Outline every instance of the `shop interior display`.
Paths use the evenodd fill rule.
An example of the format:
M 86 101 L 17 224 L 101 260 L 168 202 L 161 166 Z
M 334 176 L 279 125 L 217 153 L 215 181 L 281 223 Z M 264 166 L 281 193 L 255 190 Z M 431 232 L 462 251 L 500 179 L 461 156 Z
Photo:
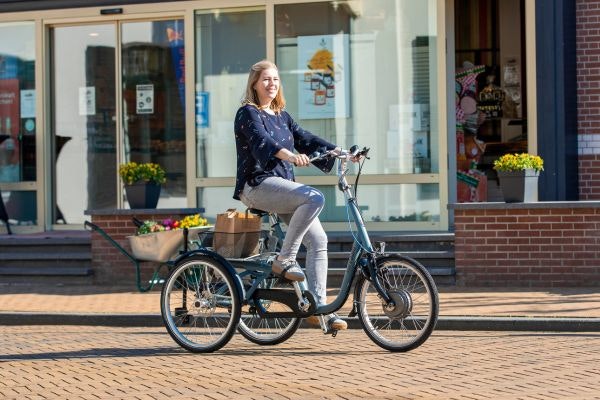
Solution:
M 492 166 L 493 160 L 506 153 L 519 153 L 527 151 L 527 111 L 523 88 L 525 87 L 524 38 L 523 0 L 479 0 L 475 1 L 455 0 L 456 65 L 455 72 L 457 202 L 502 201 L 497 175 Z

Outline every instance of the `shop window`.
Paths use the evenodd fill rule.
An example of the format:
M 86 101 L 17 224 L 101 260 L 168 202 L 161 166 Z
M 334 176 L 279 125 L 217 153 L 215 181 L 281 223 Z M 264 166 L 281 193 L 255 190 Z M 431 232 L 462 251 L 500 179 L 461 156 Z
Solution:
M 0 191 L 0 196 L 4 206 L 4 210 L 8 219 L 9 224 L 14 225 L 37 225 L 37 210 L 36 191 Z
M 363 168 L 364 182 L 369 183 L 369 175 L 397 175 L 400 182 L 404 175 L 437 173 L 439 169 L 439 132 L 435 117 L 438 113 L 436 10 L 433 2 L 402 0 L 357 2 L 327 1 L 315 3 L 275 5 L 276 58 L 287 103 L 287 110 L 302 127 L 340 146 L 348 147 L 354 144 L 371 147 L 372 158 Z M 433 220 L 439 220 L 439 188 L 437 184 L 398 184 L 387 189 L 369 185 L 360 195 L 367 221 L 415 221 L 425 216 Z M 320 218 L 325 221 L 344 221 L 347 216 L 332 205 L 323 211 Z M 317 168 L 296 169 L 296 175 L 323 175 Z M 334 185 L 320 187 L 328 199 L 336 198 Z
M 116 35 L 114 24 L 99 24 L 97 25 L 65 26 L 55 27 L 50 30 L 51 52 L 51 128 L 49 133 L 52 149 L 52 223 L 80 224 L 85 220 L 84 209 L 117 208 L 116 162 L 115 51 Z
M 497 176 L 493 168 L 493 161 L 504 153 L 527 152 L 527 110 L 525 72 L 525 51 L 524 0 L 455 0 L 456 93 L 457 183 L 458 202 L 503 201 L 497 183 Z
M 225 177 L 234 177 L 236 173 L 236 151 L 233 130 L 235 113 L 241 105 L 241 101 L 246 85 L 249 69 L 256 62 L 266 57 L 266 36 L 265 11 L 256 9 L 230 11 L 226 9 L 216 9 L 209 12 L 198 12 L 195 20 L 196 48 L 196 144 L 197 148 L 196 171 L 198 177 L 206 178 Z M 200 198 L 199 204 L 206 208 L 211 202 L 212 198 Z M 228 197 L 234 195 L 232 186 Z
M 33 22 L 21 22 L 17 23 L 0 23 L 0 37 L 11 39 L 0 41 L 0 182 L 13 182 L 36 181 L 36 158 L 35 137 L 36 133 L 35 102 L 36 97 L 35 88 L 35 28 Z
M 125 153 L 127 161 L 158 163 L 166 170 L 167 182 L 162 185 L 158 208 L 183 207 L 187 204 L 186 181 L 185 100 L 184 27 L 183 20 L 165 20 L 163 21 L 133 22 L 122 23 L 122 56 L 123 108 L 125 140 Z

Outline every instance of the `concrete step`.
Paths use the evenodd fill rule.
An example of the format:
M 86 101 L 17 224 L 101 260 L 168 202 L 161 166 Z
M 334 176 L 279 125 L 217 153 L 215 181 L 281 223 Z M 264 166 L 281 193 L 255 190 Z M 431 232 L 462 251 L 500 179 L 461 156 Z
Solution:
M 14 238 L 8 237 L 3 237 L 0 241 L 0 254 L 9 252 L 12 253 L 25 253 L 50 252 L 54 253 L 81 252 L 90 252 L 91 246 L 91 240 L 88 238 L 28 238 L 18 237 Z
M 454 251 L 447 251 L 425 251 L 421 252 L 417 251 L 403 252 L 398 254 L 410 257 L 421 263 L 430 273 L 437 285 L 452 285 L 456 284 L 455 273 Z M 328 252 L 328 281 L 330 285 L 337 285 L 341 284 L 346 268 L 347 261 L 351 252 Z M 298 260 L 301 265 L 305 265 L 306 254 L 301 252 L 298 256 Z
M 57 237 L 32 237 L 24 235 L 4 236 L 0 239 L 0 283 L 5 284 L 25 283 L 32 284 L 65 284 L 72 285 L 93 284 L 93 274 L 91 254 L 91 242 L 89 237 L 62 237 Z
M 91 267 L 82 266 L 74 267 L 54 267 L 50 268 L 44 267 L 29 267 L 31 268 L 14 267 L 0 266 L 0 276 L 89 276 L 93 275 L 93 271 Z

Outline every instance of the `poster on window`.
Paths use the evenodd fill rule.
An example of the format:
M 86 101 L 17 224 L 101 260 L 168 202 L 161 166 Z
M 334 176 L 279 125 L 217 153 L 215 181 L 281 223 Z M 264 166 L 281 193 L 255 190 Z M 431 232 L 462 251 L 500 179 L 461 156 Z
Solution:
M 88 116 L 96 114 L 96 106 L 95 87 L 79 87 L 79 96 L 78 107 L 80 116 Z
M 136 87 L 136 114 L 154 114 L 154 84 L 137 84 Z
M 19 168 L 20 160 L 20 142 L 19 135 L 20 131 L 19 116 L 19 79 L 0 79 L 0 182 L 15 182 L 20 180 L 20 172 Z
M 338 34 L 339 35 L 298 36 L 298 59 L 299 79 L 299 119 L 344 118 L 349 116 L 349 42 L 348 35 Z

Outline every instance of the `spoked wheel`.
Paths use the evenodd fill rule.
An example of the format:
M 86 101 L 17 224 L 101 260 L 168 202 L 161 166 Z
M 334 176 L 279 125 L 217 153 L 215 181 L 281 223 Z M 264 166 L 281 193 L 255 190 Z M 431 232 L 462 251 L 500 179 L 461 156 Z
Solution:
M 239 322 L 241 306 L 239 292 L 232 275 L 223 265 L 207 257 L 199 256 L 194 256 L 188 259 L 183 260 L 173 268 L 163 287 L 161 297 L 161 312 L 164 323 L 170 335 L 179 345 L 192 352 L 212 352 L 221 348 L 230 340 Z
M 290 338 L 297 330 L 301 322 L 301 318 L 290 317 L 264 318 L 259 315 L 257 308 L 262 306 L 267 312 L 291 312 L 289 307 L 281 303 L 269 300 L 258 300 L 256 305 L 252 299 L 248 304 L 243 305 L 241 317 L 238 327 L 239 332 L 247 339 L 255 344 L 264 345 L 275 345 L 283 342 Z M 290 289 L 291 287 L 289 283 L 276 277 L 272 277 L 266 279 L 260 287 L 271 289 L 283 288 Z
M 361 325 L 370 339 L 383 348 L 395 352 L 402 352 L 412 350 L 425 342 L 432 332 L 437 321 L 439 308 L 438 293 L 431 275 L 421 264 L 411 258 L 400 256 L 390 256 L 377 259 L 377 268 L 379 280 L 395 304 L 393 307 L 387 307 L 379 297 L 377 292 L 372 283 L 363 276 L 358 280 L 355 292 L 355 301 Z

